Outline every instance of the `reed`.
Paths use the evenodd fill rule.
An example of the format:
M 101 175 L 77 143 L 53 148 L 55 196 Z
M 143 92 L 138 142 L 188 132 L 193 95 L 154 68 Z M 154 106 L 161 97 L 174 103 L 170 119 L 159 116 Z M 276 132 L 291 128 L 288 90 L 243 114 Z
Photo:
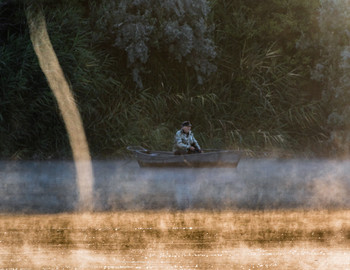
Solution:
M 198 84 L 198 64 L 192 56 L 192 64 L 187 65 L 185 56 L 180 61 L 166 50 L 166 44 L 157 43 L 159 36 L 150 36 L 147 45 L 151 48 L 150 56 L 141 71 L 143 89 L 137 87 L 127 66 L 128 56 L 125 50 L 114 46 L 115 37 L 109 6 L 113 1 L 96 2 L 92 1 L 63 1 L 44 5 L 49 34 L 65 75 L 72 89 L 80 111 L 93 157 L 113 157 L 125 154 L 126 146 L 138 144 L 155 149 L 171 149 L 173 137 L 181 122 L 187 119 L 193 121 L 195 133 L 204 148 L 280 149 L 297 151 L 317 149 L 328 151 L 326 143 L 330 135 L 327 125 L 327 103 L 320 99 L 319 90 L 315 95 L 308 67 L 318 57 L 307 49 L 294 50 L 292 44 L 301 44 L 302 35 L 312 35 L 313 25 L 306 23 L 315 20 L 315 2 L 296 1 L 287 6 L 284 2 L 268 1 L 261 2 L 235 0 L 210 2 L 211 12 L 206 14 L 207 25 L 205 38 L 212 38 L 217 55 L 213 63 L 217 68 L 216 72 L 204 78 L 202 73 L 203 84 Z M 16 15 L 12 27 L 0 33 L 6 41 L 1 47 L 1 96 L 0 118 L 1 122 L 1 156 L 5 158 L 69 158 L 71 154 L 63 123 L 54 100 L 45 80 L 41 73 L 29 40 L 27 27 L 24 22 L 23 3 L 15 1 L 11 9 Z M 3 18 L 10 18 L 11 11 L 5 16 L 4 9 L 0 11 Z M 265 18 L 266 11 L 271 8 L 271 17 Z M 203 52 L 202 61 L 208 55 Z M 214 47 L 207 44 L 212 52 Z

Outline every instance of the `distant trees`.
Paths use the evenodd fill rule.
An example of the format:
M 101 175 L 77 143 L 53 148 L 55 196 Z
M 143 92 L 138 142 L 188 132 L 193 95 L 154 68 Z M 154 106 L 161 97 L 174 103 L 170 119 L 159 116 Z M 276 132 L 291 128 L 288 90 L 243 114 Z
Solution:
M 174 131 L 184 118 L 194 122 L 197 136 L 204 147 L 267 149 L 276 148 L 316 151 L 328 154 L 330 149 L 341 150 L 350 142 L 349 76 L 350 60 L 349 34 L 350 0 L 295 0 L 291 1 L 269 0 L 128 0 L 42 0 L 50 37 L 65 75 L 72 88 L 80 110 L 93 156 L 106 156 L 122 153 L 128 144 L 140 144 L 149 148 L 170 149 Z M 0 1 L 0 155 L 6 157 L 56 156 L 69 156 L 69 145 L 63 124 L 51 93 L 40 69 L 30 43 L 24 12 L 26 0 Z
M 142 73 L 148 72 L 146 64 L 150 57 L 155 57 L 154 54 L 162 55 L 162 60 L 172 62 L 171 58 L 191 67 L 195 70 L 198 83 L 202 84 L 205 78 L 216 70 L 216 66 L 212 63 L 216 55 L 215 47 L 210 35 L 213 29 L 208 23 L 208 16 L 210 12 L 210 8 L 207 0 L 139 0 L 135 1 L 123 0 L 116 1 L 112 0 L 104 0 L 97 8 L 103 18 L 97 22 L 99 30 L 103 33 L 107 32 L 113 36 L 113 45 L 118 48 L 125 51 L 127 55 L 127 65 L 132 71 L 133 79 L 139 88 L 143 88 Z

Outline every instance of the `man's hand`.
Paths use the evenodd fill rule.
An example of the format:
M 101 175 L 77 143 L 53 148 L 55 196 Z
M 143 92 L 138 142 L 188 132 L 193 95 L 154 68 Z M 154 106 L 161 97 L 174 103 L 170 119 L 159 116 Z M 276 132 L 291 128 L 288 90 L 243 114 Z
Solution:
M 192 146 L 188 149 L 192 152 L 196 151 L 194 150 L 196 149 Z

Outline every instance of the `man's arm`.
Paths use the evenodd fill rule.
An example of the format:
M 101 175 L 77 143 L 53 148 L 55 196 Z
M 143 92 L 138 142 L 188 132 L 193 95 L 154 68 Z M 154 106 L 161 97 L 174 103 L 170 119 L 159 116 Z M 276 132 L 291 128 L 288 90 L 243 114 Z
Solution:
M 195 148 L 199 151 L 201 152 L 202 151 L 200 146 L 199 145 L 199 144 L 193 135 L 192 136 L 193 143 L 192 146 L 194 143 Z

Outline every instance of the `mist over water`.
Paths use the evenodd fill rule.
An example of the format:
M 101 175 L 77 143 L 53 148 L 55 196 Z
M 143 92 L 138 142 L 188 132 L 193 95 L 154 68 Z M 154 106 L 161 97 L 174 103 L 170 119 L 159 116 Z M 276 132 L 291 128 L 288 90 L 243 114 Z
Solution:
M 236 169 L 227 168 L 177 169 L 150 169 L 140 168 L 135 160 L 93 161 L 94 178 L 93 197 L 94 213 L 81 212 L 75 162 L 63 161 L 0 161 L 0 269 L 190 269 L 345 269 L 349 269 L 350 214 L 348 210 L 350 205 L 348 195 L 350 190 L 349 161 L 309 160 L 242 159 Z M 274 211 L 251 211 L 270 208 Z M 339 209 L 330 212 L 326 209 Z
M 307 160 L 291 159 L 287 160 L 265 159 L 242 159 L 237 168 L 200 168 L 192 169 L 186 168 L 152 169 L 139 167 L 136 161 L 132 160 L 102 161 L 93 161 L 93 166 L 95 181 L 93 193 L 95 198 L 93 202 L 96 211 L 125 210 L 192 210 L 201 209 L 208 210 L 253 209 L 286 209 L 290 208 L 319 209 L 348 208 L 350 204 L 350 165 L 350 161 L 322 160 Z M 47 213 L 76 211 L 79 197 L 75 179 L 76 175 L 74 163 L 67 161 L 0 161 L 0 212 Z

